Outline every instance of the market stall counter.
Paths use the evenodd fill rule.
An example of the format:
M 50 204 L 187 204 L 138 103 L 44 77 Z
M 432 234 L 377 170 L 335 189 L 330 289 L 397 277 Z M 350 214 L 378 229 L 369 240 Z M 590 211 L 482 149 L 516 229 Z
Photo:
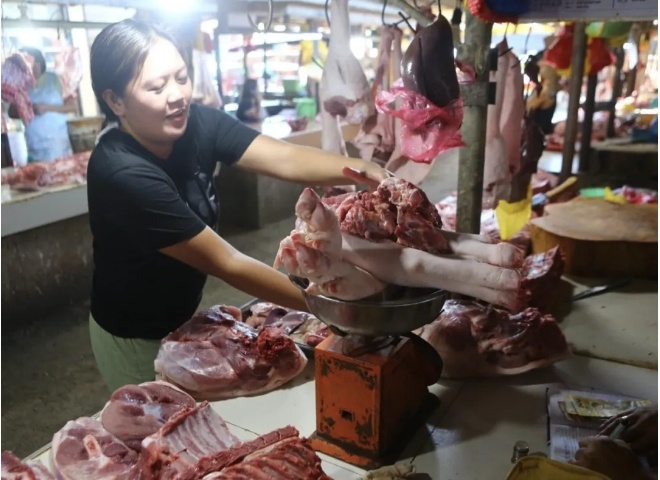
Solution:
M 657 371 L 577 356 L 548 368 L 513 377 L 503 377 L 476 381 L 454 380 L 442 380 L 429 389 L 439 399 L 440 405 L 417 432 L 398 463 L 412 463 L 418 472 L 434 479 L 458 480 L 475 479 L 505 479 L 511 467 L 511 456 L 514 443 L 521 440 L 528 443 L 531 452 L 547 452 L 546 390 L 550 387 L 592 388 L 650 400 L 657 401 Z M 288 385 L 264 395 L 212 402 L 212 407 L 227 423 L 230 429 L 241 441 L 250 440 L 287 425 L 293 425 L 304 436 L 310 436 L 316 427 L 314 366 L 311 361 L 301 375 Z M 320 453 L 324 471 L 335 480 L 358 480 L 366 471 Z M 46 446 L 30 456 L 49 464 L 50 447 Z

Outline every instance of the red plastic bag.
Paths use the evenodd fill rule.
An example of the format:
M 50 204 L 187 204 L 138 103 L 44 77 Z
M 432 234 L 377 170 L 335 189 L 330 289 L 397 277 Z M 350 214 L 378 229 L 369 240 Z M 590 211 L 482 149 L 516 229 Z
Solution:
M 551 67 L 558 71 L 570 69 L 571 61 L 573 40 L 574 26 L 573 24 L 569 24 L 562 27 L 553 42 L 545 51 L 543 55 L 543 61 Z
M 491 8 L 490 8 L 485 0 L 466 0 L 465 2 L 471 14 L 476 17 L 488 23 L 509 23 L 518 24 L 518 18 L 519 17 L 496 12 Z

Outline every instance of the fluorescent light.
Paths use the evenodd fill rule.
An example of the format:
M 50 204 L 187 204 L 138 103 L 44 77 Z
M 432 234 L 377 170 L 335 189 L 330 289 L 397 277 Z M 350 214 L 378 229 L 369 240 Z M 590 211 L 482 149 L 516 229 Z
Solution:
M 293 25 L 291 28 L 292 31 L 297 33 L 300 32 L 301 28 L 299 25 Z
M 277 32 L 282 32 L 286 31 L 286 26 L 281 24 L 280 24 L 273 26 L 273 30 Z
M 366 37 L 370 37 L 372 35 L 372 31 L 370 29 L 366 29 L 364 33 L 364 34 Z
M 196 8 L 198 0 L 189 0 L 186 2 L 182 2 L 178 0 L 160 0 L 160 4 L 167 10 L 174 12 L 182 12 L 192 10 Z

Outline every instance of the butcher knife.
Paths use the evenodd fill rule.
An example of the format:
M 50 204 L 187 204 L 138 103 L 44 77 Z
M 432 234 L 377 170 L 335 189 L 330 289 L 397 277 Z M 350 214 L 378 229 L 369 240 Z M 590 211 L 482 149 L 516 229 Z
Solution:
M 577 294 L 572 297 L 572 301 L 575 301 L 605 293 L 614 289 L 622 287 L 627 285 L 633 280 L 630 278 L 626 278 L 616 281 L 603 285 L 595 286 Z

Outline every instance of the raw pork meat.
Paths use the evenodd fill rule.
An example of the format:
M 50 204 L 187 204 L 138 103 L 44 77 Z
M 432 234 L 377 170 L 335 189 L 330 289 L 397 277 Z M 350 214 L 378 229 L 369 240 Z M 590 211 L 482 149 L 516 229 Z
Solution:
M 354 145 L 358 148 L 362 159 L 384 165 L 392 153 L 395 145 L 394 118 L 381 112 L 374 111 L 364 122 L 358 134 L 353 141 Z M 380 42 L 377 59 L 378 63 L 372 90 L 374 99 L 379 90 L 390 89 L 390 66 L 392 45 L 396 31 L 401 32 L 397 27 L 383 25 L 380 29 Z
M 436 254 L 449 253 L 451 249 L 441 230 L 442 222 L 436 209 L 423 191 L 405 180 L 394 178 L 384 179 L 375 192 L 360 192 L 343 196 L 340 203 L 332 200 L 326 203 L 335 208 L 342 232 L 374 241 L 391 240 L 405 246 Z
M 283 329 L 296 343 L 302 343 L 314 347 L 329 335 L 329 331 L 328 327 L 310 313 L 291 310 L 266 302 L 260 302 L 250 306 L 250 314 L 244 321 L 254 328 L 258 329 L 264 327 L 271 326 Z
M 0 74 L 1 80 L 1 93 L 2 101 L 14 106 L 19 116 L 25 125 L 29 124 L 32 120 L 34 116 L 32 104 L 29 98 L 29 90 L 35 86 L 35 80 L 31 66 L 26 56 L 20 53 L 15 53 L 7 58 L 2 65 Z M 1 116 L 2 122 L 2 133 L 7 132 L 4 109 Z
M 457 197 L 453 194 L 436 203 L 436 207 L 441 217 L 444 229 L 450 231 L 455 231 L 456 221 Z M 480 234 L 488 236 L 496 242 L 501 242 L 499 227 L 494 209 L 482 209 L 481 218 Z M 530 229 L 528 224 L 511 238 L 505 241 L 517 247 L 525 254 L 529 251 L 531 246 Z M 533 218 L 536 215 L 532 214 Z
M 500 132 L 506 147 L 509 171 L 513 176 L 520 168 L 521 159 L 519 149 L 523 132 L 523 120 L 525 116 L 524 87 L 523 77 L 519 61 L 515 54 L 509 49 L 504 55 L 508 57 L 509 69 L 508 67 L 504 81 L 506 86 L 505 88 L 502 108 L 500 118 Z
M 105 430 L 99 420 L 85 417 L 81 417 L 75 421 L 70 421 L 59 431 L 53 437 L 51 455 L 52 464 L 58 479 L 65 480 L 121 480 L 129 478 L 135 467 L 138 456 L 136 452 L 128 447 L 120 440 Z
M 1 480 L 54 480 L 55 478 L 45 466 L 40 461 L 31 461 L 23 462 L 10 451 L 3 451 L 1 455 Z
M 383 290 L 386 286 L 370 274 L 342 260 L 342 238 L 337 217 L 330 207 L 326 206 L 312 189 L 307 188 L 302 193 L 296 205 L 296 229 L 280 243 L 274 266 L 276 269 L 282 264 L 290 274 L 309 279 L 311 283 L 307 289 L 307 293 L 325 295 L 347 300 L 356 300 L 370 296 Z
M 307 360 L 303 353 L 283 331 L 277 328 L 264 328 L 258 332 L 242 322 L 240 309 L 234 307 L 214 306 L 193 316 L 190 320 L 163 339 L 154 367 L 158 378 L 175 384 L 197 399 L 221 399 L 263 393 L 279 387 L 299 374 L 305 367 Z
M 67 45 L 55 58 L 55 66 L 54 71 L 59 75 L 62 87 L 62 96 L 64 100 L 77 97 L 77 91 L 80 83 L 83 77 L 83 66 L 79 48 Z
M 272 315 L 280 317 L 285 315 L 292 310 L 284 307 L 279 306 L 269 302 L 259 302 L 249 306 L 249 314 L 244 320 L 246 324 L 256 329 L 263 327 L 267 319 Z
M 360 124 L 373 112 L 373 103 L 371 97 L 371 90 L 363 70 L 359 62 L 352 52 L 350 46 L 350 25 L 348 5 L 348 0 L 332 0 L 330 7 L 330 18 L 332 23 L 328 53 L 322 75 L 320 88 L 322 133 L 322 150 L 342 155 L 347 156 L 346 146 L 341 132 L 340 123 L 342 119 L 350 124 Z
M 213 455 L 239 444 L 239 440 L 231 433 L 223 419 L 205 401 L 194 407 L 188 407 L 176 413 L 155 433 L 145 438 L 142 443 L 142 450 L 135 474 L 132 478 L 139 480 L 181 480 L 185 478 L 203 478 L 199 473 L 198 462 L 206 456 Z
M 20 190 L 37 191 L 49 187 L 68 185 L 82 184 L 86 181 L 87 167 L 91 152 L 82 152 L 57 159 L 51 162 L 42 162 L 32 163 L 18 169 L 11 174 L 3 175 L 2 179 L 2 183 L 8 183 L 14 190 Z
M 521 289 L 529 291 L 529 299 L 528 306 L 537 308 L 542 311 L 546 311 L 553 306 L 557 299 L 555 295 L 564 270 L 565 263 L 563 255 L 558 246 L 546 252 L 528 256 L 525 258 L 522 269 L 522 276 Z
M 463 107 L 453 53 L 453 41 L 450 23 L 441 14 L 433 23 L 418 32 L 403 56 L 402 65 L 402 78 L 394 83 L 389 91 L 382 90 L 376 97 L 376 108 L 380 112 L 400 118 L 402 122 L 401 139 L 401 151 L 403 155 L 415 161 L 429 163 L 440 153 L 451 148 L 463 145 L 459 131 L 463 117 Z M 463 79 L 468 82 L 474 79 L 473 72 L 471 71 Z M 397 98 L 402 101 L 397 107 L 396 103 Z
M 552 315 L 542 315 L 537 309 L 529 308 L 518 314 L 512 314 L 489 305 L 485 306 L 475 302 L 451 300 L 445 303 L 442 313 L 434 322 L 423 327 L 418 333 L 437 350 L 444 362 L 442 376 L 450 378 L 495 376 L 493 375 L 512 375 L 538 368 L 548 366 L 570 355 L 570 350 L 561 330 Z
M 193 475 L 180 477 L 181 480 L 193 480 L 199 478 L 207 480 L 234 480 L 238 479 L 261 480 L 292 480 L 296 479 L 317 480 L 332 480 L 322 471 L 321 460 L 315 453 L 308 440 L 299 437 L 299 432 L 293 427 L 289 426 L 277 430 L 219 453 L 201 459 L 196 470 Z
M 496 73 L 490 72 L 496 84 L 496 104 L 488 106 L 483 188 L 483 208 L 495 208 L 500 199 L 508 200 L 510 191 L 511 175 L 509 168 L 509 157 L 508 146 L 501 132 L 502 125 L 501 123 L 502 111 L 504 104 L 505 92 L 508 86 L 505 82 L 508 71 L 511 67 L 509 54 L 504 53 L 508 47 L 505 41 L 499 43 L 495 50 L 498 57 Z M 515 148 L 517 153 L 520 143 L 520 138 Z
M 101 420 L 104 428 L 121 440 L 129 447 L 139 451 L 142 440 L 146 437 L 154 433 L 174 414 L 186 407 L 193 407 L 197 404 L 192 397 L 173 385 L 160 381 L 142 383 L 138 385 L 126 385 L 116 390 L 112 395 L 102 411 Z

